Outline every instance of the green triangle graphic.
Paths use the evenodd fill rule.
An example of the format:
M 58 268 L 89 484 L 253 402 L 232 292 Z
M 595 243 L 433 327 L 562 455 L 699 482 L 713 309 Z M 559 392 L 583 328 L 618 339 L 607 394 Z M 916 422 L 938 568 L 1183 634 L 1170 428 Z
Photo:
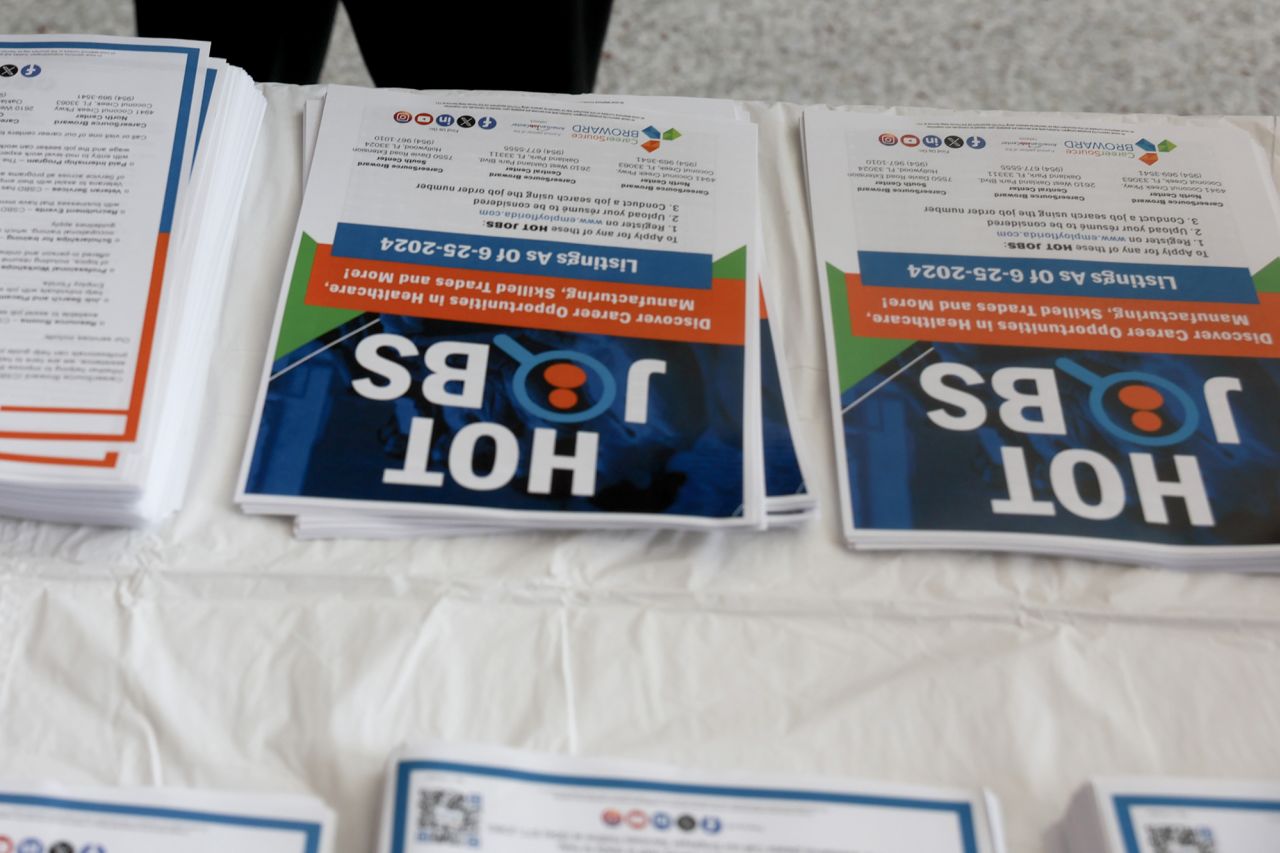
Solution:
M 306 305 L 305 300 L 307 285 L 314 262 L 318 242 L 304 232 L 301 236 L 293 275 L 289 283 L 285 309 L 275 352 L 274 359 L 278 359 L 361 314 L 361 311 Z
M 1280 293 L 1280 256 L 1254 274 L 1253 279 L 1257 293 Z
M 828 285 L 832 315 L 832 325 L 840 386 L 842 394 L 847 391 L 916 342 L 911 340 L 859 337 L 854 335 L 851 326 L 845 273 L 833 265 L 827 264 Z
M 747 255 L 746 257 L 747 248 L 744 246 L 714 261 L 712 267 L 712 278 L 745 280 L 746 276 Z

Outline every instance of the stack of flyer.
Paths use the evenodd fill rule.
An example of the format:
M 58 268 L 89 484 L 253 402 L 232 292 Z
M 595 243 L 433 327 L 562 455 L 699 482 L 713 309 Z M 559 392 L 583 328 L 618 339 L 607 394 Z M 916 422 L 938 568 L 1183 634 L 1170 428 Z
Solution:
M 68 788 L 63 786 L 0 783 L 0 852 L 5 853 L 169 853 L 180 849 L 184 853 L 329 853 L 333 850 L 334 818 L 332 812 L 316 798 L 293 795 L 266 795 L 165 788 Z
M 200 422 L 203 380 L 209 369 L 233 237 L 265 102 L 245 73 L 209 56 L 207 43 L 64 36 L 0 36 L 0 423 L 0 513 L 39 519 L 101 524 L 143 524 L 173 512 L 182 500 Z
M 511 93 L 374 91 L 335 86 L 306 110 L 307 183 L 236 499 L 247 512 L 294 515 L 298 536 L 397 536 L 528 528 L 762 526 L 802 520 L 814 511 L 788 427 L 786 373 L 762 312 L 755 128 L 729 103 L 669 99 L 533 96 Z
M 1033 551 L 1179 566 L 1264 570 L 1280 565 L 1280 219 L 1268 152 L 1257 140 L 1271 131 L 1220 119 L 807 109 L 802 120 L 807 175 L 825 323 L 845 536 L 854 547 L 960 548 Z
M 1106 778 L 1091 781 L 1075 796 L 1063 827 L 1069 853 L 1271 853 L 1280 848 L 1280 782 L 1146 778 Z
M 1004 848 L 998 802 L 991 792 L 820 779 L 785 779 L 702 773 L 661 766 L 543 755 L 498 748 L 435 744 L 422 749 L 403 749 L 390 761 L 376 853 L 401 853 L 455 847 L 516 853 L 569 850 L 624 850 L 781 851 L 815 853 L 838 850 L 865 853 L 1002 853 Z

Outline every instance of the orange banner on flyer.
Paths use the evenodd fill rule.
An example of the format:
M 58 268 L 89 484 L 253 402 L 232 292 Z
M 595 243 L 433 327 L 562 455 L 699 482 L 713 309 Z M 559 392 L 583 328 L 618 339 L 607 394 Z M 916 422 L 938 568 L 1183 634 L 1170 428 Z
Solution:
M 534 328 L 660 340 L 743 345 L 745 328 L 745 281 L 734 279 L 713 279 L 708 290 L 559 279 L 542 276 L 361 259 L 332 257 L 330 245 L 320 244 L 307 286 L 306 304 L 311 305 L 522 328 Z
M 1280 294 L 1259 294 L 1259 304 L 1214 303 L 1075 297 L 961 293 L 949 290 L 863 286 L 858 274 L 845 274 L 852 332 L 857 336 L 1026 347 L 1269 358 L 1280 357 Z

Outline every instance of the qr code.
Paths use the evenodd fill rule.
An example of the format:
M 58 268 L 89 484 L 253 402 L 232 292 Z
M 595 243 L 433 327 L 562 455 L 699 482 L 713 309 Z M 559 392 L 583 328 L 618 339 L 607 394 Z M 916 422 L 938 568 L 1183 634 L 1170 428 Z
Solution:
M 482 802 L 479 795 L 439 789 L 424 789 L 419 791 L 417 801 L 417 840 L 421 843 L 474 847 L 480 847 L 480 824 L 482 816 Z
M 1163 825 L 1148 827 L 1148 835 L 1151 843 L 1152 853 L 1218 853 L 1218 849 L 1211 830 L 1205 827 L 1193 827 L 1182 825 Z

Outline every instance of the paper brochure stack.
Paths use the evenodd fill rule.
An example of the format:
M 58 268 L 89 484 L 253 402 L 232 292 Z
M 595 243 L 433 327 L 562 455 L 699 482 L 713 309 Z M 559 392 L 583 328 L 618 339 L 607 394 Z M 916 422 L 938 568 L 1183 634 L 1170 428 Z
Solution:
M 787 391 L 762 314 L 755 131 L 732 103 L 670 99 L 539 96 L 511 93 L 374 91 L 335 86 L 306 109 L 306 190 L 237 498 L 247 512 L 293 515 L 298 536 L 388 537 L 520 529 L 761 527 L 804 520 L 814 512 L 787 425 Z
M 209 56 L 207 43 L 75 36 L 0 37 L 0 64 L 16 70 L 0 79 L 0 182 L 4 184 L 0 252 L 0 514 L 79 523 L 136 525 L 161 519 L 180 505 L 186 485 L 238 216 L 265 102 L 245 73 Z
M 812 108 L 803 117 L 807 176 L 826 332 L 845 537 L 854 547 L 1023 550 L 1196 568 L 1273 569 L 1280 564 L 1280 360 L 1280 211 L 1267 154 L 1249 131 L 1224 119 L 923 111 L 840 111 Z
M 515 853 L 538 853 L 562 850 L 619 850 L 790 851 L 794 853 L 824 853 L 837 850 L 865 853 L 1002 853 L 1004 847 L 999 802 L 991 792 L 818 778 L 796 779 L 700 772 L 660 765 L 546 755 L 500 748 L 437 743 L 398 751 L 391 759 L 384 792 L 377 853 L 407 853 L 450 846 Z
M 1280 782 L 1147 777 L 1143 778 L 1105 778 L 1092 780 L 1074 798 L 1062 828 L 1069 853 L 1268 853 L 1280 848 Z

